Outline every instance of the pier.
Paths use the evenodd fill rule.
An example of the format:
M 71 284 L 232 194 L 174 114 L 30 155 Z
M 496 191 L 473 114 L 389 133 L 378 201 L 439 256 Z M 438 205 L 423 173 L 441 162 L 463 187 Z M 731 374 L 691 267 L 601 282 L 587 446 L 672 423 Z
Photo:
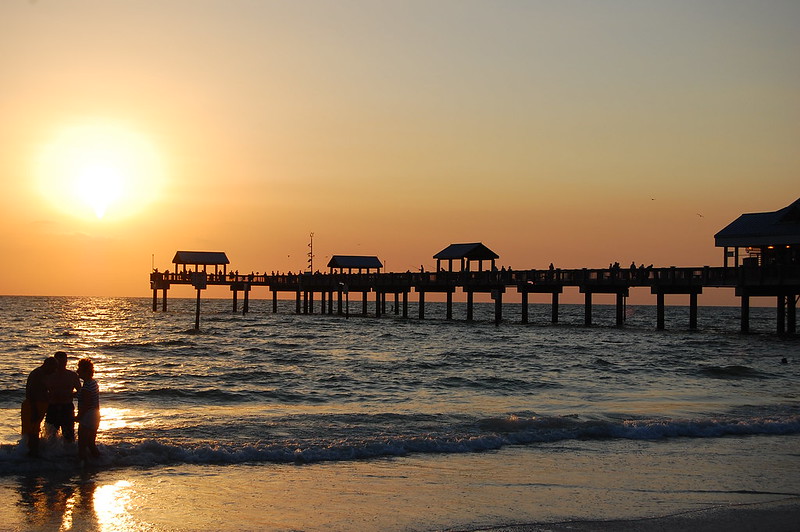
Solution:
M 611 264 L 607 269 L 561 269 L 557 268 L 514 270 L 496 267 L 497 254 L 481 243 L 452 244 L 434 255 L 437 270 L 399 273 L 382 272 L 383 264 L 376 256 L 333 255 L 326 273 L 268 274 L 228 272 L 229 260 L 224 252 L 178 251 L 173 260 L 173 271 L 153 271 L 150 275 L 154 311 L 158 310 L 158 293 L 162 294 L 161 309 L 167 311 L 167 292 L 172 285 L 193 285 L 197 291 L 198 318 L 201 291 L 209 286 L 228 286 L 232 294 L 232 312 L 238 312 L 238 295 L 243 294 L 243 313 L 249 312 L 250 290 L 264 287 L 272 293 L 272 312 L 277 312 L 280 293 L 289 293 L 295 298 L 295 313 L 314 314 L 317 298 L 321 314 L 350 315 L 350 294 L 360 294 L 362 315 L 369 315 L 370 294 L 374 302 L 374 317 L 386 314 L 387 297 L 394 297 L 393 313 L 409 319 L 409 295 L 416 294 L 418 319 L 425 319 L 425 294 L 445 294 L 447 320 L 453 319 L 453 299 L 458 291 L 466 298 L 466 321 L 473 321 L 474 297 L 476 293 L 490 294 L 495 303 L 494 321 L 502 322 L 503 295 L 510 291 L 519 292 L 521 300 L 521 323 L 528 324 L 528 305 L 531 294 L 548 294 L 551 302 L 551 323 L 556 324 L 559 318 L 559 297 L 566 288 L 577 288 L 584 296 L 584 325 L 592 326 L 593 294 L 614 294 L 616 301 L 616 326 L 624 326 L 626 301 L 632 289 L 649 289 L 656 302 L 656 329 L 665 329 L 665 295 L 682 295 L 688 297 L 688 328 L 697 329 L 698 297 L 705 288 L 732 288 L 741 303 L 741 332 L 750 332 L 749 313 L 751 297 L 774 297 L 777 311 L 776 330 L 778 334 L 796 334 L 796 311 L 800 293 L 800 199 L 787 207 L 774 212 L 743 214 L 715 235 L 716 246 L 724 249 L 724 265 L 717 267 L 661 267 Z
M 571 269 L 436 272 L 400 273 L 312 273 L 278 275 L 193 272 L 153 272 L 150 277 L 153 294 L 153 311 L 158 310 L 158 292 L 163 293 L 161 309 L 167 310 L 167 291 L 171 285 L 198 285 L 198 279 L 202 286 L 228 286 L 232 294 L 232 312 L 238 312 L 238 293 L 243 293 L 243 313 L 248 312 L 250 290 L 265 287 L 272 293 L 272 312 L 277 312 L 279 293 L 289 293 L 295 297 L 297 314 L 315 314 L 315 301 L 319 301 L 319 313 L 344 315 L 344 299 L 358 293 L 361 300 L 361 315 L 373 314 L 376 318 L 386 313 L 387 297 L 394 297 L 394 314 L 409 318 L 409 295 L 415 292 L 418 303 L 418 319 L 425 319 L 425 294 L 442 293 L 446 295 L 446 319 L 453 319 L 453 299 L 458 290 L 466 297 L 466 321 L 473 320 L 474 293 L 490 293 L 495 302 L 495 322 L 502 321 L 502 296 L 509 290 L 516 290 L 522 298 L 522 324 L 528 323 L 527 308 L 530 294 L 548 294 L 551 299 L 551 323 L 558 323 L 559 296 L 567 287 L 576 287 L 584 296 L 584 325 L 592 326 L 593 294 L 614 294 L 616 298 L 616 325 L 624 326 L 626 300 L 631 289 L 642 288 L 649 289 L 656 299 L 656 329 L 664 329 L 665 295 L 687 296 L 689 307 L 688 328 L 697 328 L 698 296 L 705 288 L 732 288 L 741 300 L 741 332 L 749 332 L 749 300 L 754 297 L 775 297 L 778 313 L 776 331 L 780 334 L 796 334 L 796 310 L 800 289 L 800 268 L 772 270 L 758 267 L 703 267 L 699 268 Z M 375 312 L 369 312 L 370 298 Z

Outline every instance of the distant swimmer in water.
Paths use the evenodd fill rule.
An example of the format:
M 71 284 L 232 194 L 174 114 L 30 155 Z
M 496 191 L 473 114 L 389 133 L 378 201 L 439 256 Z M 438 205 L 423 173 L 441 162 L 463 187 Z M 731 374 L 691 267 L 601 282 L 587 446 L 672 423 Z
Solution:
M 78 364 L 78 374 L 83 381 L 83 385 L 78 396 L 78 414 L 77 418 L 79 423 L 78 434 L 78 441 L 79 457 L 81 461 L 86 460 L 87 451 L 94 457 L 98 457 L 100 453 L 96 445 L 96 437 L 100 422 L 99 401 L 99 386 L 94 377 L 94 366 L 92 360 L 88 358 L 82 358 Z
M 57 365 L 55 358 L 49 357 L 38 367 L 31 372 L 27 378 L 25 399 L 22 404 L 21 413 L 22 434 L 27 437 L 28 454 L 33 457 L 38 456 L 41 423 L 45 417 L 48 407 L 48 391 L 46 383 L 48 376 L 55 372 Z
M 54 357 L 58 363 L 56 371 L 48 376 L 47 381 L 49 404 L 45 421 L 48 429 L 55 435 L 60 428 L 65 441 L 70 442 L 75 441 L 74 424 L 74 411 L 73 398 L 81 387 L 80 380 L 76 372 L 67 369 L 67 355 L 64 351 L 55 352 Z

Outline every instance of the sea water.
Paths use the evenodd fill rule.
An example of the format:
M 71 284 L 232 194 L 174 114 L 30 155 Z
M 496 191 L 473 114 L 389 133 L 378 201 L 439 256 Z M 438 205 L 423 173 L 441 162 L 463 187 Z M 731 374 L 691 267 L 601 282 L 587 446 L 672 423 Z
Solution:
M 800 488 L 800 340 L 774 335 L 775 309 L 751 308 L 751 334 L 739 334 L 739 308 L 700 307 L 698 331 L 688 331 L 688 308 L 667 307 L 666 330 L 655 330 L 655 307 L 627 307 L 625 327 L 615 327 L 614 306 L 594 305 L 594 327 L 584 327 L 582 305 L 561 305 L 559 325 L 550 324 L 550 305 L 530 305 L 529 325 L 520 324 L 519 305 L 507 304 L 503 323 L 494 325 L 493 303 L 477 304 L 473 323 L 464 321 L 465 309 L 456 303 L 453 320 L 445 319 L 444 304 L 426 303 L 426 319 L 402 318 L 390 310 L 380 318 L 359 315 L 361 304 L 351 302 L 350 315 L 296 315 L 294 301 L 281 303 L 274 314 L 271 301 L 253 300 L 248 315 L 232 312 L 230 300 L 202 300 L 200 330 L 194 330 L 194 299 L 172 299 L 168 312 L 153 312 L 146 298 L 0 297 L 0 522 L 10 529 L 143 530 L 324 530 L 473 528 L 502 524 L 592 518 L 647 517 L 707 506 L 797 496 Z M 19 407 L 28 373 L 56 350 L 68 351 L 72 368 L 84 356 L 93 358 L 101 391 L 102 420 L 98 436 L 101 458 L 81 469 L 74 447 L 56 439 L 44 440 L 41 459 L 29 459 L 19 435 Z

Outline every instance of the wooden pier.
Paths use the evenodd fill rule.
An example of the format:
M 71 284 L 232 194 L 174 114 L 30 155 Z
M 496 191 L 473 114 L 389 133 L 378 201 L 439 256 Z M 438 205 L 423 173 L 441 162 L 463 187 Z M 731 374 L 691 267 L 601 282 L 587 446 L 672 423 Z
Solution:
M 370 294 L 374 302 L 374 316 L 379 317 L 386 313 L 387 296 L 394 297 L 394 313 L 408 319 L 409 293 L 417 293 L 419 319 L 425 319 L 425 295 L 431 293 L 444 293 L 446 298 L 446 319 L 453 319 L 453 299 L 458 290 L 466 296 L 466 321 L 473 320 L 474 293 L 490 293 L 495 302 L 495 322 L 502 321 L 503 295 L 509 290 L 516 290 L 522 298 L 522 323 L 528 323 L 528 302 L 530 294 L 551 294 L 551 323 L 558 323 L 560 294 L 568 287 L 577 287 L 584 296 L 584 325 L 592 326 L 593 294 L 614 294 L 616 298 L 616 325 L 624 326 L 626 301 L 631 289 L 646 288 L 656 297 L 656 329 L 665 329 L 665 295 L 687 295 L 689 306 L 688 327 L 697 329 L 698 296 L 706 288 L 732 288 L 741 300 L 741 332 L 748 332 L 750 299 L 754 297 L 774 297 L 778 314 L 776 330 L 779 334 L 796 334 L 796 309 L 800 291 L 800 268 L 726 267 L 704 267 L 694 268 L 651 268 L 563 269 L 397 273 L 310 273 L 281 275 L 193 272 L 153 272 L 150 276 L 153 299 L 153 311 L 158 310 L 158 291 L 162 292 L 162 310 L 167 310 L 167 291 L 172 285 L 215 286 L 228 286 L 232 294 L 232 312 L 238 312 L 238 293 L 243 293 L 243 313 L 249 312 L 249 292 L 256 287 L 268 288 L 272 295 L 272 311 L 277 313 L 279 293 L 294 294 L 297 314 L 315 314 L 315 301 L 320 302 L 319 313 L 345 315 L 344 302 L 352 294 L 360 294 L 362 315 L 368 315 Z
M 417 294 L 419 319 L 425 318 L 425 296 L 429 293 L 445 293 L 447 319 L 453 319 L 453 296 L 459 290 L 466 295 L 466 320 L 473 321 L 474 293 L 490 293 L 495 303 L 495 323 L 502 321 L 503 295 L 509 290 L 517 290 L 522 300 L 522 323 L 528 323 L 529 294 L 550 294 L 552 303 L 551 322 L 558 323 L 560 294 L 568 287 L 577 287 L 584 296 L 584 324 L 592 326 L 593 294 L 614 294 L 616 298 L 616 325 L 624 325 L 626 301 L 631 289 L 647 287 L 656 298 L 656 329 L 665 328 L 665 295 L 686 295 L 689 299 L 689 329 L 697 329 L 698 296 L 706 288 L 732 288 L 741 301 L 741 332 L 748 332 L 751 297 L 773 297 L 777 301 L 777 334 L 796 334 L 796 309 L 800 293 L 800 198 L 787 207 L 771 212 L 743 214 L 715 235 L 715 245 L 724 249 L 724 265 L 720 267 L 679 268 L 621 267 L 616 263 L 605 269 L 555 269 L 552 264 L 545 270 L 497 270 L 497 254 L 481 243 L 452 244 L 433 256 L 436 261 L 435 272 L 380 273 L 384 264 L 375 256 L 334 255 L 328 265 L 329 273 L 276 275 L 258 274 L 241 275 L 227 271 L 228 259 L 224 252 L 178 251 L 173 260 L 174 272 L 153 272 L 150 277 L 154 312 L 158 307 L 158 291 L 163 293 L 162 309 L 167 310 L 167 292 L 171 285 L 191 283 L 197 290 L 197 328 L 199 324 L 200 292 L 209 285 L 228 285 L 233 295 L 233 312 L 237 311 L 239 291 L 243 294 L 243 313 L 249 311 L 249 291 L 255 287 L 266 287 L 272 292 L 273 312 L 277 312 L 279 292 L 289 292 L 295 295 L 297 313 L 313 314 L 316 293 L 320 298 L 320 312 L 333 314 L 335 298 L 337 314 L 343 314 L 343 296 L 347 302 L 344 313 L 349 314 L 349 293 L 361 293 L 363 315 L 368 315 L 368 295 L 374 293 L 376 318 L 385 313 L 387 295 L 394 296 L 394 312 L 408 319 L 408 298 L 412 291 Z M 313 266 L 313 247 L 310 243 L 309 264 Z M 483 269 L 484 262 L 490 266 L 488 272 Z

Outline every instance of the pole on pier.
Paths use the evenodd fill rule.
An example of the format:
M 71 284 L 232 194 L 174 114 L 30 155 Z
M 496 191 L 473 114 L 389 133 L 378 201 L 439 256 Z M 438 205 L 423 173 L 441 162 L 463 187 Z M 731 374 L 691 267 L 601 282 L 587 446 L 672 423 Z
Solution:
M 592 292 L 587 290 L 585 293 L 585 326 L 592 326 Z
M 200 325 L 200 309 L 201 293 L 201 289 L 197 287 L 196 304 L 196 308 L 195 325 L 194 329 L 199 331 Z
M 665 296 L 663 292 L 659 292 L 656 294 L 657 302 L 657 330 L 665 330 Z
M 448 290 L 446 294 L 446 319 L 451 321 L 452 317 L 453 297 L 453 291 Z
M 749 295 L 741 295 L 741 333 L 749 333 Z
M 551 321 L 554 325 L 558 323 L 559 303 L 559 292 L 553 292 L 552 296 Z
M 502 319 L 502 298 L 503 290 L 493 290 L 492 294 L 493 294 L 495 301 L 495 325 L 497 326 L 501 323 Z
M 698 293 L 690 293 L 690 315 L 689 326 L 690 330 L 697 330 L 698 312 Z
M 521 324 L 528 324 L 528 292 L 523 291 L 521 295 L 522 299 L 521 306 Z
M 624 315 L 625 297 L 622 292 L 616 292 L 616 326 L 621 328 L 624 324 Z

